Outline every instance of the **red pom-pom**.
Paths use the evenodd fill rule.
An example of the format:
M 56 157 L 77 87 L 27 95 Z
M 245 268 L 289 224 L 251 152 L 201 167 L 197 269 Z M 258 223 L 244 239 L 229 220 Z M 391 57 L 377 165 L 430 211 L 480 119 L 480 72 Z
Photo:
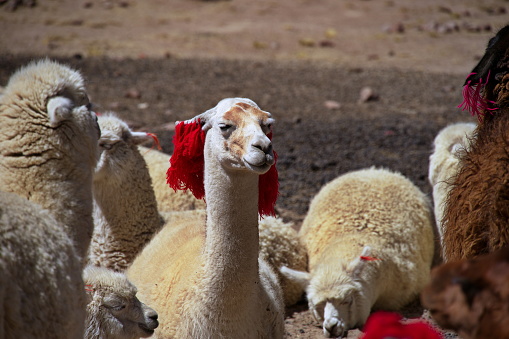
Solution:
M 364 335 L 360 338 L 365 339 L 382 339 L 386 338 L 403 339 L 443 339 L 442 335 L 438 332 L 430 325 L 421 321 L 411 322 L 404 324 L 400 322 L 402 318 L 398 313 L 380 311 L 371 315 L 368 319 L 364 328 Z
M 176 125 L 174 139 L 173 137 L 174 149 L 173 154 L 170 159 L 170 167 L 167 172 L 167 184 L 176 191 L 177 189 L 184 190 L 189 189 L 197 199 L 203 199 L 205 195 L 204 184 L 204 154 L 205 134 L 199 120 L 187 123 L 181 122 Z

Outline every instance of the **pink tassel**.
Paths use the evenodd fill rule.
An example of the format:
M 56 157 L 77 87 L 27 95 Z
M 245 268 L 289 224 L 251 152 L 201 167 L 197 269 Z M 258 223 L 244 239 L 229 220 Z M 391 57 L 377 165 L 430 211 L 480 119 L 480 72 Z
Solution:
M 496 105 L 496 102 L 492 101 L 488 101 L 483 98 L 481 94 L 484 87 L 487 83 L 490 75 L 489 71 L 485 82 L 483 82 L 482 77 L 477 84 L 472 84 L 472 80 L 468 80 L 462 91 L 463 98 L 464 98 L 463 102 L 456 107 L 462 108 L 462 111 L 468 110 L 472 116 L 477 116 L 480 121 L 486 110 L 488 112 L 499 109 L 495 107 L 491 107 L 491 105 Z M 477 73 L 472 73 L 466 78 L 468 78 Z

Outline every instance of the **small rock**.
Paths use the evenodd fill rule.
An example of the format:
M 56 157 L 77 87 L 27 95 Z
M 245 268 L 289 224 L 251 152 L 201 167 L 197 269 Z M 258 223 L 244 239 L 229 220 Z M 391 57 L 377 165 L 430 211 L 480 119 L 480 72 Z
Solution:
M 325 31 L 325 36 L 327 39 L 331 39 L 336 37 L 337 35 L 337 31 L 335 29 L 331 28 L 330 28 Z
M 333 42 L 330 40 L 322 40 L 321 42 L 320 40 L 319 46 L 322 47 L 333 47 L 335 46 L 334 42 Z
M 330 110 L 336 110 L 341 108 L 341 104 L 339 102 L 332 100 L 326 100 L 324 103 L 325 108 L 326 108 Z
M 149 104 L 145 102 L 141 103 L 140 103 L 137 105 L 138 109 L 147 109 L 149 106 Z
M 306 47 L 314 47 L 316 43 L 315 42 L 313 39 L 309 38 L 302 38 L 299 40 L 299 44 Z
M 141 97 L 141 92 L 138 90 L 134 88 L 130 88 L 125 94 L 125 97 L 128 98 L 132 98 L 137 99 Z
M 370 101 L 374 101 L 378 99 L 378 95 L 375 93 L 371 87 L 366 86 L 361 89 L 359 97 L 359 102 L 363 103 L 366 102 Z

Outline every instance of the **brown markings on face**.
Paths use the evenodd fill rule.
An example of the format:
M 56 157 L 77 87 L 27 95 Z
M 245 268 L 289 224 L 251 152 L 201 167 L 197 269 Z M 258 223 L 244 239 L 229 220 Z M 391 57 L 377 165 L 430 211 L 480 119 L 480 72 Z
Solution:
M 247 148 L 247 143 L 250 138 L 242 133 L 247 123 L 262 123 L 268 119 L 269 117 L 267 113 L 248 104 L 241 102 L 235 104 L 231 109 L 224 113 L 224 119 L 232 122 L 236 127 L 235 130 L 225 142 L 225 146 L 238 158 L 242 158 Z

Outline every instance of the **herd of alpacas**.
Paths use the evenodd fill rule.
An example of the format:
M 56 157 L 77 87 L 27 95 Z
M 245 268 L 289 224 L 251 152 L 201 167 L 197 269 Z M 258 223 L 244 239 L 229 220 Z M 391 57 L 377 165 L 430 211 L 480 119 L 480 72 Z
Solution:
M 82 74 L 68 66 L 46 59 L 30 63 L 13 73 L 0 98 L 0 338 L 85 338 L 90 339 L 179 338 L 284 338 L 284 309 L 304 299 L 326 337 L 342 337 L 352 328 L 364 328 L 363 338 L 442 338 L 441 331 L 424 321 L 402 319 L 397 312 L 418 297 L 438 326 L 455 331 L 464 339 L 509 338 L 509 246 L 509 129 L 509 40 L 509 25 L 490 40 L 484 56 L 465 82 L 463 107 L 478 115 L 479 123 L 456 123 L 445 127 L 435 138 L 429 164 L 429 181 L 434 191 L 430 198 L 400 173 L 374 167 L 345 173 L 323 186 L 311 202 L 300 230 L 275 215 L 274 208 L 278 193 L 277 155 L 272 142 L 273 116 L 248 98 L 228 98 L 193 118 L 176 124 L 172 156 L 141 145 L 154 139 L 153 134 L 134 131 L 113 112 L 93 113 Z M 432 268 L 437 245 L 441 258 L 437 266 Z

